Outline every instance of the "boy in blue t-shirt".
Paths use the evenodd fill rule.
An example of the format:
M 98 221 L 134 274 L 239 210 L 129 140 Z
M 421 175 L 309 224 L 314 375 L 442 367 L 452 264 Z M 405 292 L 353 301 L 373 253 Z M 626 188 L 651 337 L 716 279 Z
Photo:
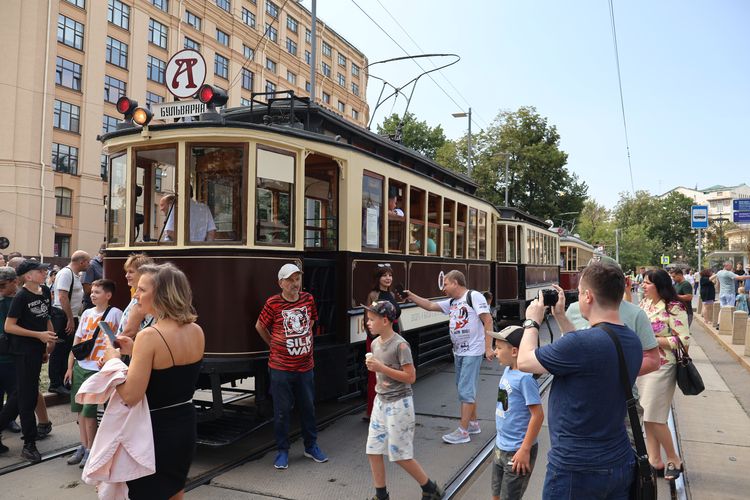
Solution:
M 497 432 L 492 473 L 492 490 L 493 500 L 508 500 L 521 499 L 528 485 L 537 455 L 538 447 L 537 440 L 544 418 L 538 386 L 532 375 L 518 370 L 517 365 L 518 348 L 523 336 L 523 328 L 515 325 L 498 332 L 487 333 L 493 338 L 493 348 L 499 363 L 506 366 L 499 384 L 496 412 L 496 424 Z

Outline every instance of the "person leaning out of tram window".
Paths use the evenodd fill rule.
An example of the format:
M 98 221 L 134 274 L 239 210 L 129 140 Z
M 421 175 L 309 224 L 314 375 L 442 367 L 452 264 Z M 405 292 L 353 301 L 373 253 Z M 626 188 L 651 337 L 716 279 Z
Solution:
M 270 390 L 273 402 L 274 430 L 278 453 L 273 466 L 278 469 L 288 468 L 290 412 L 294 405 L 300 413 L 300 423 L 304 444 L 304 456 L 320 463 L 327 462 L 328 458 L 318 446 L 314 402 L 313 326 L 318 319 L 316 306 L 312 295 L 302 290 L 302 272 L 296 265 L 289 263 L 282 266 L 278 273 L 278 282 L 281 292 L 268 298 L 255 325 L 257 332 L 269 347 Z
M 165 264 L 142 266 L 135 296 L 144 313 L 156 318 L 155 323 L 139 332 L 135 340 L 125 336 L 118 336 L 119 350 L 108 344 L 103 357 L 103 363 L 126 354 L 131 356 L 126 381 L 117 386 L 117 392 L 126 405 L 136 405 L 146 395 L 150 409 L 156 464 L 156 473 L 127 482 L 130 499 L 181 499 L 184 494 L 184 487 L 195 450 L 196 435 L 196 412 L 192 401 L 204 352 L 205 340 L 203 329 L 195 323 L 197 317 L 193 308 L 191 286 L 183 272 L 169 262 Z
M 154 265 L 153 259 L 144 253 L 133 253 L 126 260 L 124 266 L 125 275 L 127 283 L 131 291 L 131 300 L 124 310 L 119 325 L 117 332 L 117 336 L 124 335 L 134 339 L 139 331 L 145 328 L 152 323 L 154 319 L 151 315 L 144 312 L 135 296 L 135 292 L 141 275 L 141 267 L 148 265 Z
M 643 375 L 636 380 L 641 404 L 644 409 L 644 422 L 648 455 L 653 467 L 668 480 L 673 480 L 679 477 L 682 467 L 682 462 L 675 449 L 667 422 L 676 384 L 676 361 L 673 351 L 678 349 L 678 339 L 687 348 L 690 338 L 687 313 L 684 305 L 679 299 L 669 275 L 666 271 L 659 269 L 646 272 L 644 283 L 644 298 L 639 305 L 647 313 L 659 346 L 660 360 L 660 367 L 657 371 Z M 666 454 L 667 461 L 666 466 L 661 459 L 661 451 L 662 447 Z
M 379 264 L 374 273 L 374 280 L 372 289 L 368 295 L 365 305 L 369 306 L 375 302 L 382 301 L 387 301 L 392 304 L 397 312 L 397 316 L 393 324 L 393 331 L 399 334 L 400 330 L 398 319 L 401 314 L 400 307 L 394 293 L 391 290 L 393 282 L 393 270 L 389 264 Z M 375 397 L 376 377 L 375 372 L 368 370 L 367 397 L 367 416 L 362 418 L 368 421 L 372 411 Z M 371 344 L 375 337 L 367 325 L 368 315 L 366 307 L 364 310 L 364 321 L 366 333 L 366 352 L 371 352 Z

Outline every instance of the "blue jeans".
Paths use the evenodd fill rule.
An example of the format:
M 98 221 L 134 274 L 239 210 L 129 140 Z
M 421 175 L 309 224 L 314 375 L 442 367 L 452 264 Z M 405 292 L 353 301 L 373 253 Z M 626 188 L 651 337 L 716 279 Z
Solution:
M 300 415 L 300 421 L 304 445 L 306 450 L 317 443 L 317 431 L 315 418 L 314 397 L 314 374 L 312 369 L 306 372 L 289 372 L 270 368 L 270 390 L 273 401 L 274 417 L 274 433 L 278 450 L 289 450 L 288 436 L 291 410 L 295 405 Z
M 543 490 L 543 500 L 627 500 L 629 496 L 629 490 L 635 474 L 635 461 L 633 457 L 625 463 L 605 468 L 580 471 L 572 471 L 555 468 L 552 464 L 547 463 L 547 470 Z

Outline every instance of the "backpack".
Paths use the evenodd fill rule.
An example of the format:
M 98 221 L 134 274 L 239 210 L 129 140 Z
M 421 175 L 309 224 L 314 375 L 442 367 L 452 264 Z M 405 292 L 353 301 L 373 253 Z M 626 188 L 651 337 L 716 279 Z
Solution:
M 473 309 L 478 316 L 480 314 L 474 309 L 473 304 L 472 294 L 476 291 L 475 290 L 469 289 L 467 292 L 466 297 L 466 301 L 469 307 Z M 450 299 L 449 306 L 452 306 L 456 299 Z

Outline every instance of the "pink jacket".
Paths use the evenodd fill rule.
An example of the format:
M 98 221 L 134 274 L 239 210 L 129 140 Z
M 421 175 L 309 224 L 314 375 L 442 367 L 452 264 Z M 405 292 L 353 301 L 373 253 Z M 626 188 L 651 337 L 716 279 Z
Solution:
M 101 404 L 109 400 L 91 449 L 89 457 L 82 474 L 82 480 L 88 484 L 96 485 L 99 499 L 119 500 L 128 498 L 128 490 L 125 481 L 132 480 L 155 473 L 155 456 L 151 421 L 148 403 L 145 395 L 142 401 L 131 407 L 126 406 L 115 389 L 126 380 L 128 367 L 120 359 L 111 359 L 102 367 L 101 371 L 93 375 L 82 384 L 76 396 L 76 401 L 80 404 Z

